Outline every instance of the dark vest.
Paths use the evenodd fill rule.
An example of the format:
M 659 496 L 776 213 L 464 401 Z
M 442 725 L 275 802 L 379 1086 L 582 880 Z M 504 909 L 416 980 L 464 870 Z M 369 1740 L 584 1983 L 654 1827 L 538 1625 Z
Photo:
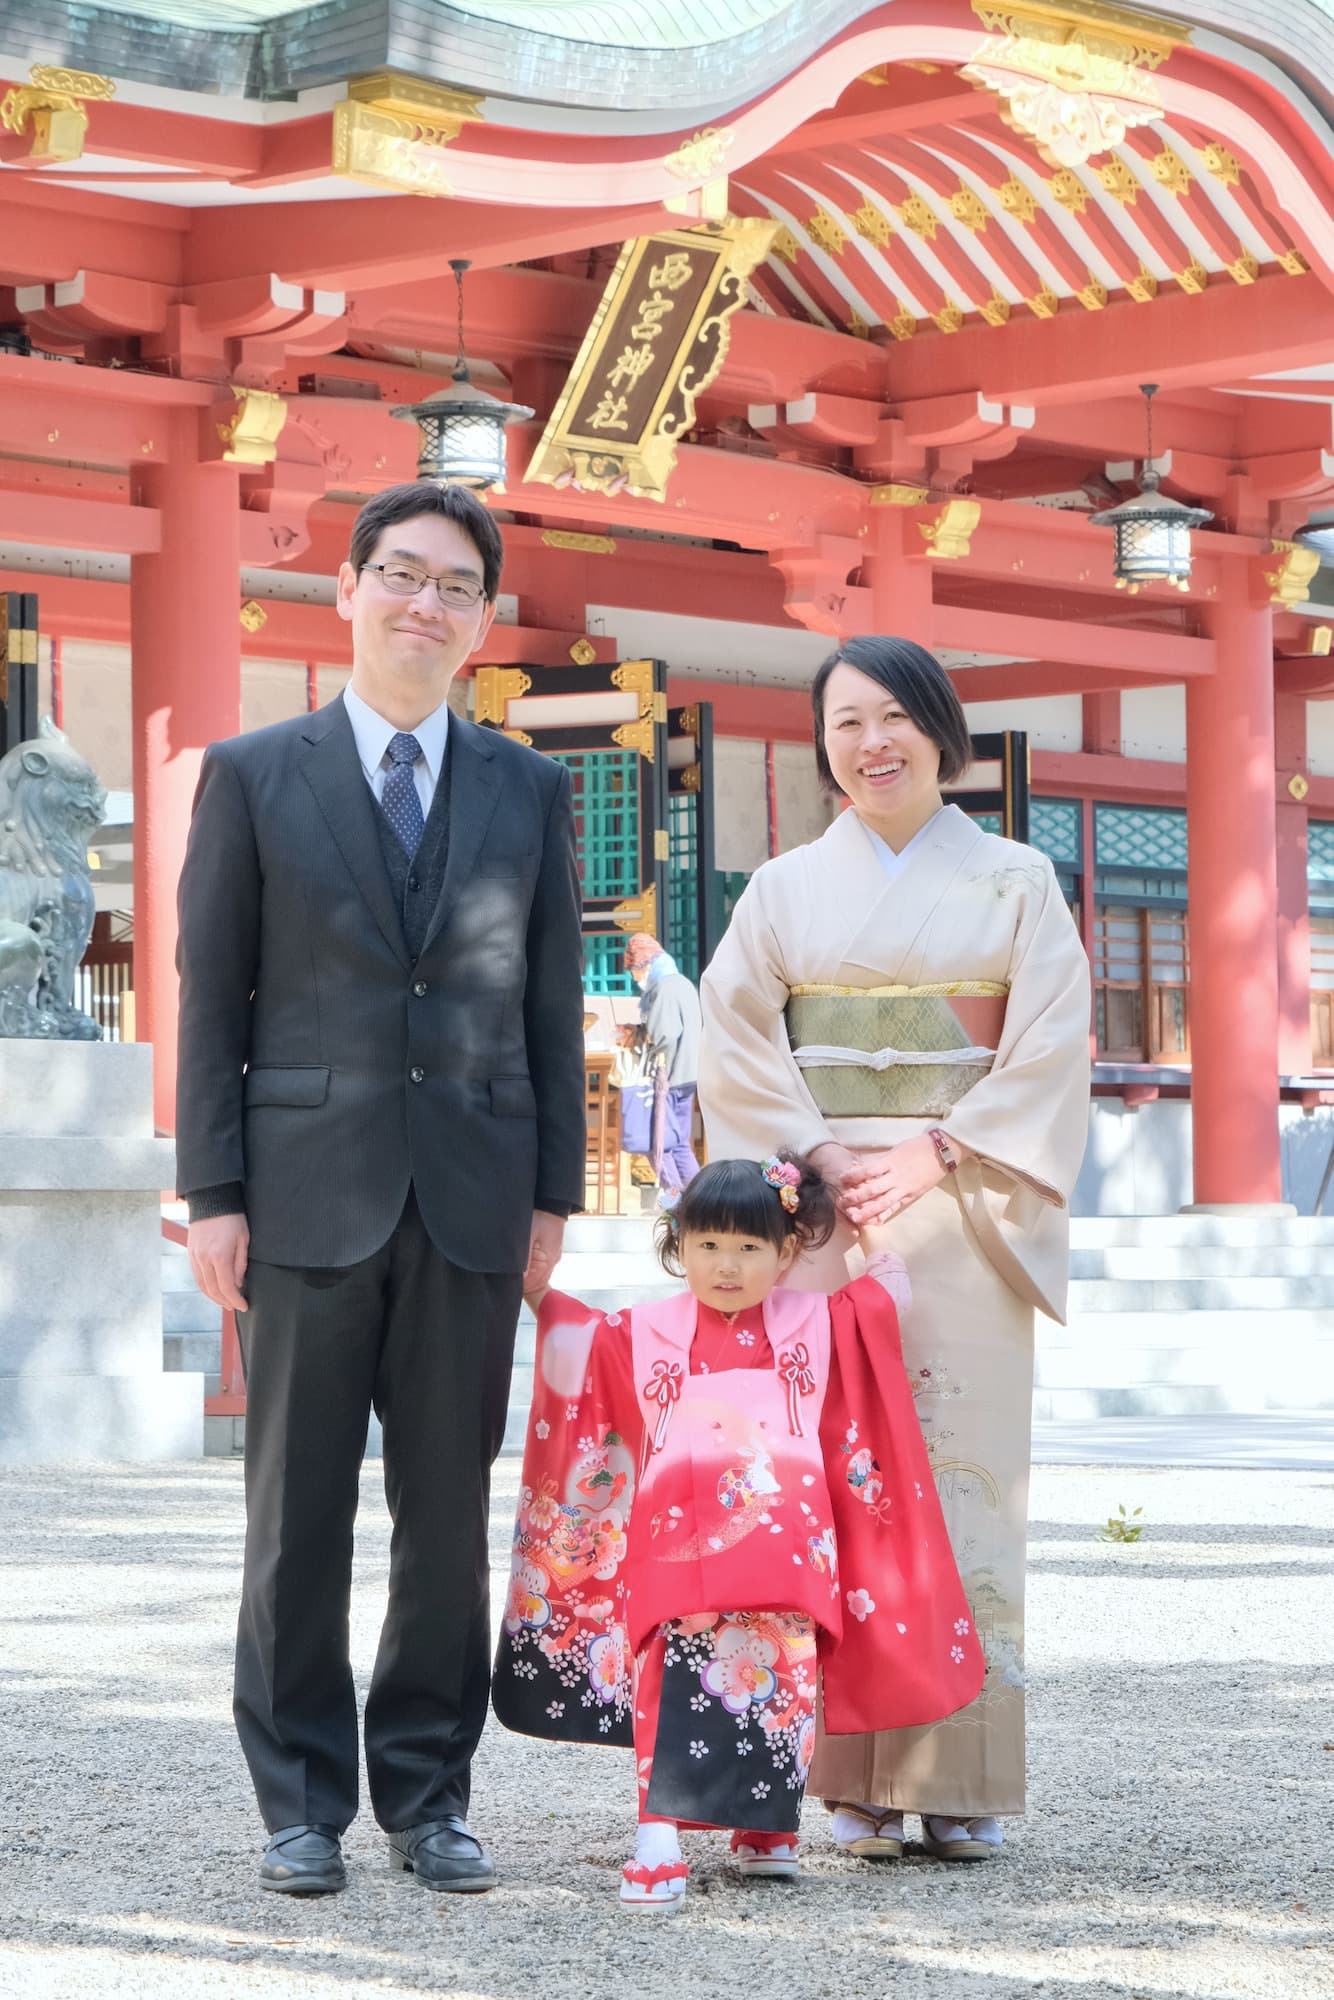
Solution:
M 445 756 L 416 855 L 410 860 L 382 809 L 377 806 L 375 817 L 382 851 L 402 923 L 404 940 L 414 964 L 420 953 L 443 886 L 448 847 L 450 793 L 450 756 L 447 736 Z

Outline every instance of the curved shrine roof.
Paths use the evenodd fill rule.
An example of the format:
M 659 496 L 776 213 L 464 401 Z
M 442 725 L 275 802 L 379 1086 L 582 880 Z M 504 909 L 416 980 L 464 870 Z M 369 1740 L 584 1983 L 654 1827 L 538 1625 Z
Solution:
M 516 102 L 600 113 L 716 115 L 791 77 L 834 38 L 863 23 L 893 24 L 916 13 L 910 0 L 476 0 L 464 5 L 435 0 L 199 0 L 0 0 L 0 18 L 11 63 L 66 63 L 132 81 L 211 95 L 278 97 L 388 67 Z M 1327 113 L 1334 111 L 1334 0 L 1177 0 L 1152 9 L 1157 19 L 1230 38 L 1267 56 Z

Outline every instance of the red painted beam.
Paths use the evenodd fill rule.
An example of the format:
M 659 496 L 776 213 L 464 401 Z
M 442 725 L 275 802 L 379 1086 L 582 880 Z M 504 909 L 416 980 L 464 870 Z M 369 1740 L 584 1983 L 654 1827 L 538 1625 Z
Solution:
M 1213 672 L 1214 652 L 1212 641 L 1165 633 L 1119 630 L 1098 625 L 937 604 L 934 613 L 934 628 L 939 646 L 967 651 L 1011 654 L 1024 659 L 1103 669 L 1125 676 L 1120 685 L 1137 685 L 1144 675 L 1174 682 Z
M 104 270 L 154 283 L 179 283 L 184 247 L 190 236 L 193 211 L 186 208 L 87 192 L 57 183 L 43 186 L 37 176 L 4 175 L 4 228 L 0 235 L 0 283 L 18 286 L 72 279 L 80 269 Z
M 158 513 L 151 508 L 55 495 L 0 491 L 0 540 L 40 546 L 70 547 L 88 551 L 133 554 L 154 553 L 160 548 L 161 528 Z
M 895 392 L 905 399 L 979 389 L 992 400 L 1038 406 L 1133 394 L 1143 380 L 1157 381 L 1164 389 L 1196 387 L 1214 375 L 1246 376 L 1327 362 L 1334 336 L 1334 296 L 1310 273 L 1302 277 L 1266 276 L 1250 287 L 1237 287 L 1226 276 L 1201 296 L 1162 291 L 1149 309 L 1115 299 L 1099 313 L 1063 310 L 1049 321 L 1014 316 L 1001 334 L 986 326 L 966 326 L 946 342 L 924 339 L 898 344 L 894 352 Z
M 712 703 L 715 733 L 728 736 L 755 738 L 772 741 L 812 742 L 813 725 L 810 698 L 806 692 L 763 685 L 713 681 L 683 676 L 668 676 L 668 703 L 673 706 L 702 702 Z
M 300 205 L 298 227 L 291 205 L 279 203 L 195 210 L 185 260 L 189 283 L 210 282 L 269 270 L 305 288 L 354 289 L 439 278 L 442 321 L 452 312 L 452 294 L 445 289 L 450 259 L 467 256 L 477 268 L 486 269 L 681 226 L 662 206 L 600 210 L 524 208 L 403 196 L 373 201 L 314 201 Z
M 286 126 L 264 127 L 112 99 L 92 105 L 87 151 L 98 156 L 237 179 L 257 172 L 274 133 L 286 131 Z M 26 77 L 10 74 L 0 85 L 0 90 L 27 82 Z M 324 172 L 328 172 L 329 151 L 326 145 Z M 97 169 L 90 169 L 87 177 L 96 179 Z M 20 143 L 26 153 L 27 139 Z
M 961 701 L 971 702 L 1012 701 L 1074 695 L 1113 695 L 1130 684 L 1136 687 L 1172 684 L 1156 676 L 1131 676 L 1122 670 L 1054 661 L 1020 662 L 1002 666 L 950 668 L 950 678 Z

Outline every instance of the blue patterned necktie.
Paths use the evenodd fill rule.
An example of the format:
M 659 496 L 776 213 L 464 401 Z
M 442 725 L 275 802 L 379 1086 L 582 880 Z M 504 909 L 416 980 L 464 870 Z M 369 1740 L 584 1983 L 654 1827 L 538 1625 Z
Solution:
M 421 747 L 415 735 L 399 732 L 393 735 L 387 747 L 391 767 L 385 778 L 380 805 L 410 860 L 416 852 L 424 829 L 424 814 L 415 781 L 413 767 L 422 755 Z

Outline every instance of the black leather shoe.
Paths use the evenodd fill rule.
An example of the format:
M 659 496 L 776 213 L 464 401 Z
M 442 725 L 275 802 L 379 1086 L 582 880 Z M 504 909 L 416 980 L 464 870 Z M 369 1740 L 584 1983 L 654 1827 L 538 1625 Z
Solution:
M 388 1834 L 391 1854 L 405 1872 L 413 1873 L 422 1886 L 437 1891 L 467 1893 L 486 1891 L 496 1886 L 495 1864 L 478 1839 L 469 1832 L 465 1821 L 455 1814 L 444 1819 L 427 1822 Z
M 296 1825 L 275 1831 L 270 1836 L 259 1870 L 261 1888 L 296 1895 L 326 1894 L 342 1890 L 347 1884 L 338 1831 L 328 1825 Z

